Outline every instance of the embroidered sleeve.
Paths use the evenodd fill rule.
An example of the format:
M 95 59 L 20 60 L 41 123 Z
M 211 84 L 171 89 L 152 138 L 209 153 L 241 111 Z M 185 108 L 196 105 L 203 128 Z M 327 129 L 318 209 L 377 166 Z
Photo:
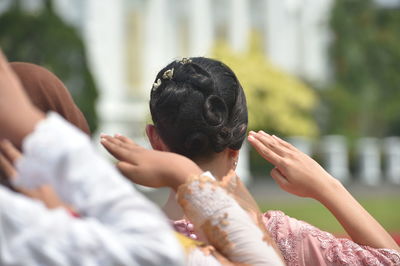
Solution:
M 322 231 L 315 227 L 303 221 L 300 221 L 290 217 L 279 211 L 270 211 L 264 214 L 264 222 L 273 239 L 275 240 L 285 260 L 288 265 L 400 265 L 400 255 L 398 251 L 387 249 L 378 249 L 365 246 L 359 245 L 348 239 L 338 238 L 327 232 Z
M 253 219 L 239 205 L 218 182 L 204 176 L 194 177 L 185 184 L 180 187 L 178 191 L 178 201 L 182 207 L 187 218 L 193 223 L 196 230 L 201 231 L 206 237 L 208 242 L 218 250 L 221 254 L 234 263 L 242 263 L 252 265 L 283 265 L 283 264 L 278 254 L 271 245 L 264 240 L 264 232 L 255 224 Z

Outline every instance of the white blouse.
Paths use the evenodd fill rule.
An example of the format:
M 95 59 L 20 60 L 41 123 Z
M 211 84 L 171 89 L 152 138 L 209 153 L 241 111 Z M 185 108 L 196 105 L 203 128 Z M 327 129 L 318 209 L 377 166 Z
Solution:
M 135 190 L 131 184 L 108 162 L 97 154 L 91 145 L 88 137 L 54 113 L 50 113 L 23 142 L 24 157 L 17 162 L 19 177 L 15 180 L 18 187 L 31 188 L 41 184 L 51 184 L 63 201 L 73 206 L 82 217 L 78 219 L 73 217 L 63 209 L 49 210 L 39 203 L 0 186 L 0 265 L 27 265 L 31 266 L 48 265 L 54 266 L 73 265 L 182 265 L 184 260 L 182 250 L 165 217 L 157 207 Z

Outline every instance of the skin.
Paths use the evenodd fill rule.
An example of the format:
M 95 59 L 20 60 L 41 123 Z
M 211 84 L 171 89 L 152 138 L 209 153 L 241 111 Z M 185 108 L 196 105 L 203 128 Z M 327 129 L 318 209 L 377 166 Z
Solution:
M 250 132 L 248 139 L 252 146 L 257 150 L 260 155 L 276 167 L 271 171 L 271 175 L 280 187 L 284 190 L 297 196 L 313 198 L 323 204 L 338 220 L 354 242 L 362 245 L 366 245 L 377 248 L 388 248 L 400 251 L 400 248 L 389 234 L 354 198 L 339 181 L 326 172 L 319 164 L 310 157 L 300 151 L 292 145 L 275 136 L 272 136 L 262 131 L 257 132 Z
M 211 155 L 206 158 L 197 158 L 193 160 L 202 170 L 211 172 L 218 179 L 220 179 L 229 173 L 229 171 L 236 168 L 235 162 L 238 162 L 239 151 L 228 148 L 221 152 Z M 174 190 L 171 190 L 167 201 L 164 205 L 163 210 L 170 219 L 175 220 L 184 219 L 184 214 L 180 206 L 176 201 L 176 196 Z M 167 145 L 163 141 L 155 129 L 154 125 L 146 125 L 146 133 L 153 149 L 159 151 L 169 152 L 170 151 Z M 119 135 L 112 137 L 107 135 L 107 139 L 112 139 L 128 143 L 133 141 Z M 122 173 L 127 177 L 132 180 L 136 178 L 134 172 L 126 171 Z M 138 183 L 140 184 L 153 187 L 151 184 L 147 185 L 148 184 Z
M 20 147 L 23 139 L 30 133 L 33 131 L 37 123 L 44 119 L 44 114 L 32 105 L 24 91 L 18 79 L 13 71 L 11 70 L 6 58 L 0 50 L 0 139 L 9 139 L 15 146 Z
M 191 175 L 200 175 L 203 171 L 191 160 L 183 156 L 173 153 L 146 149 L 136 144 L 128 138 L 118 135 L 114 137 L 103 135 L 101 137 L 101 143 L 114 157 L 118 159 L 117 168 L 129 179 L 135 183 L 142 185 L 154 187 L 169 187 L 176 191 L 179 186 L 185 182 L 187 177 Z

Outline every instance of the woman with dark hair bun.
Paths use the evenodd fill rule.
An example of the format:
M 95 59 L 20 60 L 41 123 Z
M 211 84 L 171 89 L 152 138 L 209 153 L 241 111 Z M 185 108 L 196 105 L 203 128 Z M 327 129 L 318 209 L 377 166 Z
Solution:
M 190 158 L 204 171 L 208 171 L 219 180 L 236 168 L 239 150 L 246 136 L 248 119 L 246 101 L 243 89 L 232 70 L 221 62 L 209 58 L 195 57 L 172 62 L 159 72 L 151 89 L 150 109 L 154 124 L 146 126 L 146 132 L 154 150 L 174 152 Z M 249 133 L 248 140 L 259 154 L 274 165 L 271 175 L 284 191 L 303 197 L 309 197 L 317 200 L 327 207 L 342 225 L 352 240 L 338 238 L 307 223 L 287 216 L 279 211 L 269 211 L 260 218 L 264 227 L 275 241 L 288 265 L 336 265 L 340 264 L 353 265 L 400 265 L 399 247 L 385 230 L 351 195 L 338 180 L 327 173 L 320 165 L 288 143 L 275 136 L 260 131 Z M 122 160 L 117 164 L 122 173 L 137 184 L 154 187 L 162 187 L 165 181 L 161 175 L 145 175 L 143 170 L 136 167 L 134 158 Z M 232 179 L 237 183 L 233 184 L 231 192 L 239 202 L 253 210 L 257 209 L 238 179 Z M 116 158 L 121 158 L 120 154 L 129 154 L 131 141 L 123 136 L 107 137 L 114 142 L 116 148 L 109 150 Z M 182 210 L 176 202 L 175 193 L 172 191 L 164 209 L 169 219 L 176 220 L 184 218 Z M 185 219 L 173 222 L 176 230 L 196 239 L 199 232 L 195 231 L 192 224 Z M 131 154 L 136 153 L 132 147 Z
M 210 171 L 213 175 L 219 179 L 228 174 L 229 170 L 235 170 L 238 160 L 239 151 L 246 136 L 248 120 L 247 106 L 243 89 L 236 76 L 230 68 L 221 62 L 216 60 L 202 57 L 189 58 L 171 62 L 159 72 L 152 87 L 150 101 L 150 110 L 154 125 L 147 125 L 146 132 L 153 149 L 170 151 L 186 156 L 193 160 L 204 170 Z M 171 192 L 164 209 L 170 219 L 180 219 L 184 216 L 182 211 L 175 199 L 175 193 Z
M 151 92 L 150 109 L 154 124 L 146 129 L 151 141 L 155 134 L 159 135 L 170 151 L 184 155 L 192 159 L 208 159 L 228 148 L 233 151 L 239 150 L 246 136 L 248 119 L 246 101 L 242 87 L 231 69 L 222 63 L 212 59 L 198 57 L 173 62 L 160 71 L 156 78 L 156 82 Z M 231 157 L 233 166 L 237 159 L 237 153 L 233 152 Z

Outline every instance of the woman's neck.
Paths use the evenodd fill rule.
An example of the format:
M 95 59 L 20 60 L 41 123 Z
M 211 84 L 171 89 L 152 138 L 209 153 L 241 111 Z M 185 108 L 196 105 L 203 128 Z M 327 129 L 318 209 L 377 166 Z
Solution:
M 210 171 L 213 175 L 213 176 L 219 180 L 227 174 L 232 168 L 232 162 L 228 161 L 230 159 L 226 156 L 216 156 L 211 160 L 196 160 L 196 162 L 200 168 L 204 171 Z M 163 210 L 169 219 L 174 220 L 179 220 L 184 218 L 184 214 L 182 209 L 176 200 L 176 196 L 175 192 L 171 189 L 168 199 L 163 208 Z

